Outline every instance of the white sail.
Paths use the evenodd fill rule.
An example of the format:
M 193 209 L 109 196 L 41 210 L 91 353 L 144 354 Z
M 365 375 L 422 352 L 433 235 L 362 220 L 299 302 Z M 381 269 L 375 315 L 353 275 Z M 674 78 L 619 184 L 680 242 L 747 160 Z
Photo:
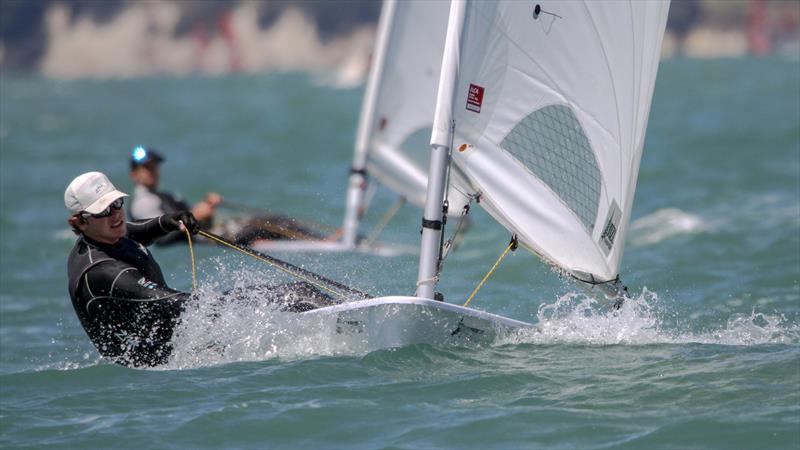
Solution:
M 668 7 L 668 3 L 645 0 L 578 1 L 452 0 L 431 138 L 431 151 L 423 223 L 417 297 L 382 297 L 309 311 L 304 315 L 321 321 L 317 329 L 327 327 L 332 341 L 340 340 L 374 349 L 421 343 L 476 343 L 532 325 L 435 300 L 441 251 L 442 205 L 447 187 L 451 151 L 460 173 L 466 176 L 473 193 L 480 193 L 482 206 L 542 257 L 590 283 L 616 279 L 632 204 Z
M 422 207 L 425 201 L 429 152 L 428 140 L 430 136 L 450 2 L 443 0 L 386 0 L 383 5 L 373 63 L 367 85 L 357 136 L 353 168 L 355 173 L 351 180 L 345 224 L 345 239 L 354 243 L 357 224 L 356 211 L 363 208 L 364 171 L 368 172 L 374 178 L 415 205 Z M 454 199 L 450 202 L 460 208 L 467 200 L 453 192 Z
M 633 200 L 668 9 L 668 1 L 642 0 L 585 1 L 468 1 L 453 3 L 463 9 L 462 30 L 456 56 L 457 72 L 452 101 L 452 117 L 456 125 L 452 146 L 453 161 L 469 179 L 473 191 L 480 194 L 481 206 L 539 255 L 584 280 L 600 282 L 616 278 L 618 273 Z M 446 123 L 436 126 L 431 143 L 447 146 Z
M 430 136 L 449 7 L 448 1 L 404 0 L 396 3 L 384 61 L 383 76 L 377 82 L 375 111 L 368 146 L 368 171 L 383 183 L 418 206 L 424 205 L 429 153 L 428 141 Z
M 350 339 L 350 344 L 381 348 L 419 343 L 447 343 L 460 336 L 471 342 L 529 327 L 529 324 L 434 300 L 441 252 L 442 204 L 447 189 L 450 154 L 469 184 L 463 186 L 482 196 L 480 204 L 522 241 L 545 259 L 592 283 L 616 278 L 634 193 L 669 3 L 644 0 L 579 1 L 453 0 L 449 17 L 431 138 L 431 150 L 422 233 L 417 297 L 383 297 L 310 311 L 303 314 L 326 321 L 332 340 Z

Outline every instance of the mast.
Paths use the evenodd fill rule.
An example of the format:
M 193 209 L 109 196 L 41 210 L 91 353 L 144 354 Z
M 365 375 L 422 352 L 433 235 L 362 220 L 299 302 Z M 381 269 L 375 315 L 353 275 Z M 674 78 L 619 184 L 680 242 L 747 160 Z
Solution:
M 457 81 L 459 61 L 459 46 L 465 11 L 465 0 L 452 0 L 451 5 L 439 84 L 431 141 L 431 152 L 426 199 L 422 221 L 422 237 L 417 287 L 417 297 L 434 299 L 442 230 L 443 203 L 450 160 L 449 154 L 454 130 L 452 107 L 455 88 Z
M 378 28 L 379 32 L 373 54 L 370 72 L 365 91 L 358 128 L 353 161 L 349 177 L 345 216 L 343 222 L 342 242 L 345 246 L 355 248 L 361 210 L 363 206 L 366 183 L 366 166 L 369 140 L 374 127 L 377 90 L 383 75 L 387 47 L 392 26 L 396 4 L 396 0 L 384 0 Z

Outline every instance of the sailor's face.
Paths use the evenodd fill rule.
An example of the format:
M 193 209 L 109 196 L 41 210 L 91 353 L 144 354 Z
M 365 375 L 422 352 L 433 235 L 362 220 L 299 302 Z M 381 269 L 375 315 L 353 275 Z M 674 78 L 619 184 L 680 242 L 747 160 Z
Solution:
M 126 235 L 127 231 L 124 209 L 121 208 L 117 209 L 112 209 L 112 214 L 106 217 L 87 217 L 85 223 L 81 223 L 79 226 L 84 235 L 100 243 L 113 244 Z
M 151 161 L 147 163 L 136 167 L 132 172 L 132 179 L 137 183 L 153 189 L 158 187 L 160 175 L 159 166 L 159 162 Z

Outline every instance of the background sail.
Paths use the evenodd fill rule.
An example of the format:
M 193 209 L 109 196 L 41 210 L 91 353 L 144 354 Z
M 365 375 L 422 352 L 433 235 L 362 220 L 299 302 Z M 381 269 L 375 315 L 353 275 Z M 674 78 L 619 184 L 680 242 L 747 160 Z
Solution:
M 391 20 L 382 79 L 377 80 L 375 116 L 371 122 L 373 127 L 369 138 L 367 166 L 369 172 L 384 184 L 418 206 L 423 207 L 427 181 L 427 168 L 430 148 L 428 142 L 430 137 L 450 1 L 404 0 L 396 2 Z
M 474 190 L 481 193 L 481 203 L 495 218 L 546 259 L 583 278 L 602 282 L 617 277 L 632 205 L 668 9 L 668 1 L 467 1 L 461 38 L 459 71 L 453 106 L 456 133 L 453 145 L 453 160 L 469 179 Z

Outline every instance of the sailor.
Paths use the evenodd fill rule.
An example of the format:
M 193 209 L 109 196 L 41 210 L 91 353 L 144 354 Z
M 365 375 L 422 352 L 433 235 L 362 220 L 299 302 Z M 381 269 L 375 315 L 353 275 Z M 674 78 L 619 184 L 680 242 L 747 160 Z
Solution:
M 208 192 L 204 199 L 191 207 L 180 197 L 158 189 L 160 178 L 159 167 L 165 159 L 156 149 L 137 146 L 131 153 L 130 165 L 131 169 L 130 176 L 135 185 L 129 212 L 132 219 L 146 219 L 183 210 L 191 210 L 203 230 L 212 232 L 241 245 L 249 245 L 258 240 L 287 239 L 322 239 L 320 235 L 288 217 L 274 214 L 262 214 L 256 217 L 235 217 L 222 221 L 215 221 L 216 209 L 223 203 L 223 198 L 215 192 Z M 166 245 L 185 240 L 185 235 L 181 233 L 171 233 L 156 241 L 156 245 Z
M 186 305 L 194 299 L 191 294 L 172 289 L 166 283 L 160 267 L 146 246 L 169 232 L 197 233 L 199 226 L 191 211 L 180 211 L 140 221 L 126 222 L 123 205 L 126 194 L 118 190 L 102 172 L 89 172 L 76 177 L 68 186 L 64 195 L 65 204 L 70 213 L 68 222 L 78 237 L 68 259 L 68 288 L 74 309 L 83 327 L 100 354 L 119 364 L 136 367 L 148 367 L 166 363 L 172 351 L 171 340 Z M 224 293 L 218 300 L 222 302 L 252 303 L 252 298 L 279 305 L 285 311 L 299 312 L 333 304 L 333 299 L 309 283 L 295 282 L 276 285 L 253 286 Z
M 214 192 L 208 192 L 203 200 L 190 207 L 180 196 L 167 192 L 159 190 L 160 174 L 159 169 L 164 157 L 154 149 L 138 146 L 132 151 L 130 163 L 130 177 L 135 185 L 132 199 L 129 209 L 131 220 L 141 220 L 182 211 L 190 210 L 203 229 L 210 229 L 213 221 L 217 206 L 222 202 L 222 197 Z M 186 236 L 182 233 L 170 233 L 164 237 L 158 240 L 156 244 L 163 245 L 183 241 Z
M 170 342 L 173 332 L 190 294 L 169 288 L 159 266 L 147 248 L 154 240 L 171 232 L 188 230 L 194 234 L 198 229 L 198 223 L 190 211 L 180 211 L 137 222 L 127 222 L 122 208 L 126 194 L 118 190 L 104 174 L 99 172 L 89 172 L 76 177 L 68 186 L 64 195 L 65 204 L 70 213 L 68 222 L 78 237 L 68 259 L 69 293 L 78 318 L 95 346 L 102 355 L 122 364 L 134 366 L 151 366 L 165 363 L 171 351 Z

